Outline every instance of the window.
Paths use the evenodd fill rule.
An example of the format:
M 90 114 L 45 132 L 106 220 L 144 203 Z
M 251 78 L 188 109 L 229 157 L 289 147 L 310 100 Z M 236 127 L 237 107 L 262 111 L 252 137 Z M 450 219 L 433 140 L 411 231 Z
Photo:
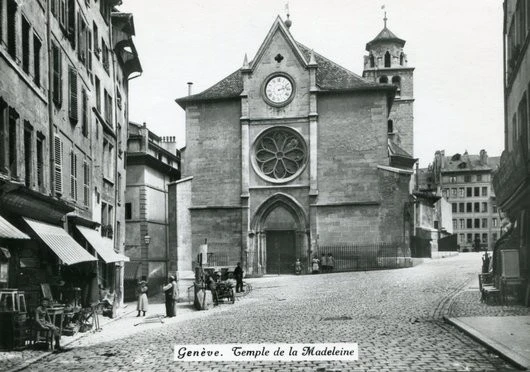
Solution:
M 121 175 L 118 171 L 117 178 L 117 202 L 120 203 L 121 203 Z
M 59 22 L 63 32 L 67 32 L 67 11 L 66 0 L 58 0 L 59 2 Z
M 471 182 L 471 175 L 464 175 L 464 182 Z
M 122 98 L 121 93 L 118 87 L 116 90 L 116 104 L 121 111 L 122 108 Z M 391 120 L 388 121 L 391 122 Z
M 89 43 L 87 24 L 83 18 L 82 13 L 78 12 L 78 29 L 77 27 L 78 34 L 78 56 L 81 63 L 88 69 L 88 41 Z
M 9 156 L 8 160 L 9 162 L 9 170 L 12 178 L 18 177 L 17 154 L 18 122 L 19 116 L 15 109 L 11 108 L 9 110 L 9 136 L 8 140 Z
M 386 76 L 381 76 L 379 79 L 379 83 L 386 84 L 388 83 L 388 77 Z
M 479 197 L 480 195 L 480 188 L 478 187 L 474 187 L 474 195 L 475 197 Z
M 108 1 L 109 0 L 100 0 L 100 12 L 102 16 L 106 23 L 110 22 L 109 21 L 110 13 L 110 5 Z
M 482 236 L 482 243 L 488 243 L 488 235 L 487 233 L 483 233 Z
M 101 112 L 101 90 L 100 81 L 98 77 L 96 75 L 95 80 L 96 99 L 96 109 L 97 109 L 100 114 Z
M 487 213 L 488 211 L 488 203 L 486 202 L 482 202 L 482 208 L 481 212 L 483 213 Z
M 36 85 L 40 87 L 41 81 L 41 70 L 40 57 L 42 45 L 42 43 L 38 36 L 35 33 L 33 36 L 33 55 L 34 75 L 33 80 Z
M 113 127 L 112 113 L 113 110 L 112 105 L 112 98 L 107 91 L 108 90 L 104 90 L 105 108 L 105 118 L 108 124 L 112 127 Z
M 62 196 L 62 162 L 63 148 L 63 144 L 59 136 L 55 136 L 54 141 L 54 177 L 55 193 Z
M 400 97 L 401 93 L 401 78 L 398 76 L 393 76 L 392 79 L 392 83 L 396 88 L 396 97 Z
M 391 67 L 391 56 L 389 52 L 390 51 L 387 51 L 384 56 L 384 67 Z
M 8 0 L 7 5 L 7 50 L 9 54 L 12 58 L 16 60 L 16 52 L 17 46 L 16 48 L 17 34 L 16 29 L 17 3 L 15 0 Z
M 476 176 L 476 180 L 477 182 L 481 182 L 482 180 L 482 174 L 481 176 L 480 174 Z
M 125 219 L 128 220 L 132 219 L 132 204 L 130 203 L 125 203 Z
M 90 190 L 90 171 L 89 164 L 85 161 L 83 164 L 83 203 L 85 206 L 89 206 Z
M 487 218 L 482 218 L 481 223 L 481 228 L 487 228 L 488 226 L 488 222 Z
M 37 132 L 36 161 L 37 159 L 37 185 L 40 191 L 41 190 L 43 189 L 44 183 L 43 175 L 44 169 L 44 146 L 43 148 L 44 136 L 41 132 Z
M 29 74 L 30 68 L 30 25 L 26 18 L 22 16 L 22 68 L 25 73 Z
M 474 219 L 474 228 L 480 228 L 480 219 Z
M 479 202 L 475 202 L 474 205 L 474 211 L 475 213 L 480 212 L 480 204 Z
M 103 162 L 103 177 L 110 181 L 114 181 L 115 178 L 114 173 L 114 147 L 108 140 L 104 139 L 103 142 L 103 152 L 102 156 Z
M 473 234 L 469 233 L 467 235 L 467 241 L 468 243 L 472 243 L 472 235 Z
M 455 231 L 458 227 L 457 220 L 455 219 L 452 220 L 453 226 L 453 228 Z
M 457 190 L 456 188 L 452 188 L 451 191 L 451 196 L 454 198 L 458 197 L 457 196 Z
M 452 203 L 452 211 L 453 213 L 457 213 L 457 203 Z
M 473 191 L 471 187 L 467 187 L 466 190 L 466 196 L 468 197 L 472 197 L 472 191 Z
M 81 130 L 82 128 L 82 133 L 84 137 L 88 137 L 89 120 L 88 105 L 88 96 L 85 88 L 83 86 L 82 91 L 82 118 L 81 116 L 82 125 Z
M 465 211 L 465 203 L 459 203 L 459 211 L 460 213 L 464 213 Z
M 492 213 L 497 213 L 497 207 L 498 206 L 494 205 L 492 207 Z
M 461 197 L 465 197 L 465 189 L 463 188 L 459 188 L 459 196 Z
M 93 38 L 94 54 L 99 61 L 101 50 L 99 46 L 99 39 L 98 28 L 95 22 L 93 22 L 92 33 Z
M 102 38 L 101 42 L 102 44 L 102 63 L 104 68 L 107 73 L 109 73 L 109 51 L 107 46 L 104 40 Z
M 394 131 L 393 122 L 394 121 L 390 119 L 389 121 L 388 119 L 387 126 L 387 132 L 389 133 L 393 133 Z M 121 104 L 120 107 L 121 109 Z
M 517 113 L 518 119 L 518 134 L 520 143 L 527 144 L 528 140 L 527 117 L 527 97 L 525 92 L 519 104 Z
M 71 121 L 76 122 L 78 121 L 78 105 L 77 92 L 78 88 L 77 83 L 77 71 L 74 67 L 70 66 L 69 69 L 69 116 Z
M 372 53 L 371 52 L 369 56 L 369 60 L 370 68 L 376 67 L 375 66 L 375 59 Z
M 459 234 L 459 241 L 460 243 L 464 243 L 465 241 L 465 235 L 466 234 L 463 233 Z
M 404 64 L 404 55 L 402 52 L 400 55 L 400 65 L 403 66 Z
M 460 225 L 460 229 L 465 229 L 466 225 L 465 224 L 465 219 L 460 219 L 459 222 Z
M 472 203 L 466 203 L 466 212 L 471 213 L 472 211 Z
M 71 179 L 70 186 L 70 195 L 72 199 L 77 200 L 78 195 L 77 190 L 77 156 L 73 150 L 72 150 L 70 154 L 70 176 L 71 174 L 70 181 Z
M 457 181 L 457 177 L 455 176 L 451 176 L 450 179 L 450 183 L 456 183 Z
M 24 154 L 25 176 L 25 183 L 26 187 L 31 187 L 32 175 L 33 174 L 32 167 L 32 160 L 33 156 L 32 149 L 32 131 L 33 129 L 29 123 L 29 122 L 25 121 L 24 130 Z
M 482 187 L 481 190 L 481 196 L 483 196 L 487 197 L 488 195 L 488 187 L 486 186 L 484 187 Z
M 75 4 L 76 0 L 68 0 L 68 16 L 67 14 L 68 22 L 68 27 L 67 32 L 70 43 L 75 50 L 76 46 L 76 13 Z
M 5 146 L 5 140 L 8 135 L 8 127 L 7 122 L 8 124 L 7 114 L 8 110 L 7 105 L 4 100 L 0 96 L 0 144 L 2 149 L 0 152 L 0 172 L 7 172 L 6 161 L 6 154 L 4 150 Z M 1 6 L 1 0 L 0 3 Z
M 52 43 L 52 48 L 53 70 L 53 83 L 52 87 L 53 91 L 53 100 L 59 107 L 62 103 L 62 57 L 60 48 L 54 43 Z
M 472 224 L 472 219 L 468 219 L 470 218 L 466 219 L 466 227 L 469 229 L 473 227 Z
M 498 227 L 498 219 L 496 218 L 492 218 L 492 227 Z

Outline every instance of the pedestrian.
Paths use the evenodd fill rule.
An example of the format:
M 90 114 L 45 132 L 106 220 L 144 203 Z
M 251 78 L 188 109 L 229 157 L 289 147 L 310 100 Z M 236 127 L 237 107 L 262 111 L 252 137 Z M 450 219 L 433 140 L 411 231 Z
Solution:
M 136 291 L 137 298 L 138 300 L 137 305 L 137 309 L 138 313 L 137 316 L 138 318 L 141 314 L 142 311 L 144 317 L 148 309 L 148 299 L 147 295 L 148 289 L 147 282 L 144 276 L 141 281 L 138 284 Z
M 243 277 L 244 271 L 242 270 L 240 262 L 238 262 L 236 267 L 234 271 L 234 275 L 236 282 L 236 293 L 244 292 L 243 291 Z
M 482 273 L 487 273 L 489 272 L 490 260 L 490 256 L 489 256 L 487 251 L 486 251 L 482 258 Z
M 176 302 L 178 299 L 178 288 L 177 283 L 175 277 L 171 275 L 168 280 L 168 284 L 163 287 L 165 294 L 166 317 L 172 317 L 176 316 Z
M 325 254 L 323 253 L 321 254 L 320 263 L 320 272 L 322 273 L 326 273 L 327 271 L 327 258 Z
M 319 272 L 319 258 L 318 260 L 317 256 L 314 256 L 313 260 L 312 258 L 312 274 L 318 274 Z
M 50 299 L 46 298 L 41 298 L 41 305 L 36 308 L 35 313 L 35 321 L 39 326 L 39 327 L 43 329 L 50 330 L 55 341 L 55 351 L 58 352 L 64 351 L 60 346 L 61 331 L 59 327 L 52 323 L 49 315 L 47 309 L 50 305 Z
M 334 268 L 335 262 L 335 260 L 331 253 L 328 253 L 327 262 L 328 268 L 328 272 L 332 273 Z
M 302 266 L 299 258 L 297 258 L 295 264 L 294 263 L 295 274 L 298 275 L 301 273 Z

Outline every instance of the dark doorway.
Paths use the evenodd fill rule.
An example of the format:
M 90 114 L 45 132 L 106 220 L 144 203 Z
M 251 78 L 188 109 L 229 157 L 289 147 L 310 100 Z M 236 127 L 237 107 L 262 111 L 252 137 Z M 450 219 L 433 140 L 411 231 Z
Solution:
M 293 273 L 293 265 L 296 259 L 295 232 L 291 230 L 267 230 L 266 234 L 267 240 L 266 244 L 267 248 L 267 274 L 288 274 Z

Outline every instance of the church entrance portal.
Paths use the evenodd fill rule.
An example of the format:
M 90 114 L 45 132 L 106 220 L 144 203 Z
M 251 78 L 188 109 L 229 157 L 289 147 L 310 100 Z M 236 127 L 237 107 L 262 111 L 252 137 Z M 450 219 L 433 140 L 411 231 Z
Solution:
M 266 233 L 267 261 L 266 272 L 269 274 L 288 274 L 293 273 L 293 264 L 296 259 L 296 253 L 295 230 L 268 230 Z

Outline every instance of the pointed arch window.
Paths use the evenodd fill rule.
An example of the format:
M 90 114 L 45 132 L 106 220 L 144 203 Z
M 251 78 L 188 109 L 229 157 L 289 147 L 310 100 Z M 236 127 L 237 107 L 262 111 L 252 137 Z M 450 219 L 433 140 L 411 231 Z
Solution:
M 392 119 L 389 119 L 387 123 L 387 131 L 388 133 L 392 133 L 394 132 L 394 128 L 393 121 Z
M 374 68 L 375 66 L 375 59 L 373 54 L 371 53 L 370 52 L 369 59 L 370 68 Z
M 387 76 L 385 75 L 381 76 L 379 79 L 379 83 L 383 84 L 387 84 L 388 82 L 389 81 Z
M 402 52 L 400 55 L 400 65 L 403 66 L 404 64 L 404 55 Z
M 396 76 L 392 77 L 392 84 L 397 87 L 396 92 L 396 97 L 400 97 L 401 95 L 401 80 L 400 76 Z
M 391 56 L 388 50 L 385 54 L 384 59 L 384 67 L 391 67 Z

